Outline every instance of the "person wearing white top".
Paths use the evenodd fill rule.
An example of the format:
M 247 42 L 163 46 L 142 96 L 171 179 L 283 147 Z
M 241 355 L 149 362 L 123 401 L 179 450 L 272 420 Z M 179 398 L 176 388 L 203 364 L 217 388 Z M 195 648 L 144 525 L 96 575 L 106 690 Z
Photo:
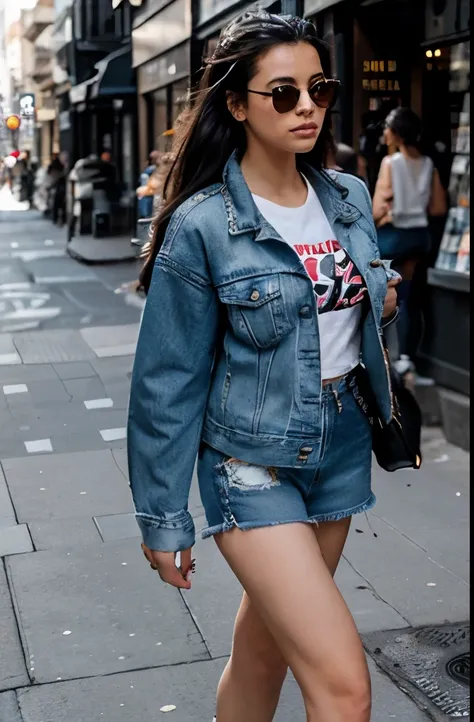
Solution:
M 402 375 L 414 369 L 413 359 L 420 341 L 423 327 L 419 309 L 412 301 L 412 281 L 417 264 L 430 251 L 431 241 L 428 226 L 430 216 L 444 216 L 447 211 L 446 195 L 437 170 L 429 157 L 422 154 L 419 148 L 422 130 L 421 120 L 410 108 L 397 108 L 390 113 L 385 121 L 384 140 L 388 147 L 397 147 L 398 151 L 385 157 L 382 162 L 373 199 L 373 212 L 378 231 L 378 241 L 382 258 L 393 262 L 393 267 L 401 274 L 403 281 L 398 288 L 399 315 L 397 323 L 387 334 L 392 337 L 396 331 L 399 339 L 391 338 L 388 344 L 393 355 L 398 354 L 394 359 L 396 368 Z

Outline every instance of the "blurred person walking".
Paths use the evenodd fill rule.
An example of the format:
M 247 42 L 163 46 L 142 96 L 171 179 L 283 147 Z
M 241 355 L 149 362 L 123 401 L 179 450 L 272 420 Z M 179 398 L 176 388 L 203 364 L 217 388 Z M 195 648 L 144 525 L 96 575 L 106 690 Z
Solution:
M 151 218 L 153 211 L 153 206 L 154 192 L 149 182 L 152 175 L 156 173 L 159 166 L 161 154 L 159 151 L 155 150 L 149 154 L 149 162 L 147 166 L 140 175 L 139 185 L 136 192 L 138 200 L 138 219 Z
M 428 216 L 444 216 L 447 211 L 447 199 L 437 171 L 431 158 L 422 154 L 420 147 L 422 128 L 421 120 L 410 108 L 396 108 L 387 117 L 384 130 L 384 140 L 388 148 L 392 150 L 382 161 L 373 201 L 373 212 L 378 231 L 378 242 L 382 258 L 392 261 L 392 266 L 401 274 L 403 281 L 398 288 L 399 316 L 396 326 L 398 334 L 398 359 L 395 365 L 401 375 L 414 371 L 413 361 L 422 336 L 423 324 L 420 309 L 412 301 L 412 282 L 417 264 L 430 252 L 431 242 L 428 226 Z M 392 341 L 392 349 L 396 346 Z
M 352 515 L 370 509 L 376 501 L 371 489 L 372 427 L 360 404 L 358 381 L 361 356 L 385 423 L 393 417 L 390 387 L 379 330 L 395 311 L 396 294 L 375 251 L 371 201 L 366 186 L 353 176 L 323 170 L 329 143 L 330 109 L 336 100 L 339 83 L 330 74 L 328 47 L 319 39 L 312 22 L 263 12 L 247 12 L 224 29 L 206 68 L 194 107 L 187 112 L 141 280 L 147 295 L 133 370 L 128 423 L 128 454 L 131 486 L 146 559 L 164 581 L 178 588 L 190 589 L 195 531 L 187 500 L 197 455 L 199 484 L 208 523 L 202 536 L 212 536 L 245 590 L 235 626 L 232 654 L 218 687 L 217 722 L 271 722 L 289 665 L 304 696 L 308 722 L 370 722 L 370 681 L 364 651 L 354 622 L 333 578 L 345 543 Z
M 48 207 L 51 211 L 51 219 L 54 224 L 61 226 L 65 223 L 66 217 L 66 170 L 58 154 L 54 154 L 53 158 L 47 169 L 47 175 L 50 184 L 49 188 Z

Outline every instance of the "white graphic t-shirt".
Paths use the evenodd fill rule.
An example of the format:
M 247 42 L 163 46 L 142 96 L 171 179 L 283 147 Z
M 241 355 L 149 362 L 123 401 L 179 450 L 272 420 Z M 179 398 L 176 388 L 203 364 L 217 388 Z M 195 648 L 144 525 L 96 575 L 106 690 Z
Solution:
M 367 289 L 357 268 L 347 253 L 335 238 L 317 195 L 311 185 L 306 181 L 308 188 L 307 200 L 303 206 L 295 208 L 283 207 L 253 194 L 253 199 L 262 214 L 285 241 L 295 250 L 313 283 L 318 311 L 322 380 L 345 375 L 359 364 L 361 340 L 360 328 L 362 311 L 362 303 L 367 296 Z

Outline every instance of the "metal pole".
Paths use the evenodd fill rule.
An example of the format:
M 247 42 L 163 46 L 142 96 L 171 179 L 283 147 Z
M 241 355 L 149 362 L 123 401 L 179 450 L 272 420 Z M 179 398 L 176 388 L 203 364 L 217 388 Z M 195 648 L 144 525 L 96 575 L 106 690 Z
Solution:
M 302 17 L 304 13 L 304 0 L 281 0 L 281 10 L 282 14 L 287 14 Z

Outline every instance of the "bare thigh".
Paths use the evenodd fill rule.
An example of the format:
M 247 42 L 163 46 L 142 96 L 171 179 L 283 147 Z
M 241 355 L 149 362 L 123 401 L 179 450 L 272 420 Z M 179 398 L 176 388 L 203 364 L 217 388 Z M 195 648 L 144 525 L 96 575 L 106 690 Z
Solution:
M 286 666 L 286 662 L 273 636 L 246 592 L 244 591 L 234 630 L 233 655 L 236 660 L 248 665 L 252 665 L 252 659 L 256 658 L 268 665 L 277 672 Z M 326 522 L 311 527 L 316 535 L 322 556 L 330 572 L 334 576 L 343 551 L 344 546 L 350 526 L 351 517 L 337 521 Z
M 367 667 L 361 642 L 351 615 L 334 582 L 317 540 L 317 534 L 327 537 L 336 534 L 333 528 L 315 530 L 310 524 L 288 524 L 244 531 L 234 529 L 216 537 L 217 544 L 246 591 L 255 610 L 295 675 L 305 697 L 324 696 L 340 688 L 341 680 L 350 687 L 352 678 L 355 687 L 360 679 L 367 680 Z M 325 549 L 325 555 L 329 563 L 336 564 L 335 554 Z M 340 540 L 340 552 L 344 542 Z

